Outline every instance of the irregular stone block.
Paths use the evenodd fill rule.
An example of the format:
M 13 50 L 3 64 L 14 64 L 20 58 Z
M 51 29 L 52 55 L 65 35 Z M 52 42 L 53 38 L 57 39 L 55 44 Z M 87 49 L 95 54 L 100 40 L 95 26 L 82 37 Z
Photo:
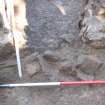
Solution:
M 23 61 L 24 67 L 25 70 L 23 70 L 27 72 L 29 76 L 32 76 L 39 72 L 40 72 L 41 68 L 38 58 L 38 53 L 33 53 L 33 54 L 26 56 Z
M 77 60 L 76 68 L 77 68 L 86 73 L 90 74 L 94 74 L 95 72 L 95 71 L 99 70 L 103 63 L 97 58 L 91 55 L 80 55 Z
M 66 61 L 58 63 L 58 68 L 59 70 L 64 72 L 68 72 L 72 71 L 72 68 L 73 64 L 69 61 Z
M 37 62 L 32 62 L 34 63 L 31 62 L 30 64 L 26 64 L 25 67 L 25 69 L 29 75 L 30 76 L 32 76 L 39 72 L 40 72 L 41 68 L 39 63 Z
M 43 57 L 43 58 L 49 62 L 56 62 L 60 60 L 60 59 L 57 54 L 56 54 L 52 51 L 48 50 L 44 52 Z
M 78 78 L 85 81 L 89 81 L 94 80 L 95 76 L 91 74 L 92 75 L 88 74 L 87 74 L 79 70 L 78 69 L 76 73 L 77 75 L 76 74 L 77 78 Z
M 81 25 L 80 36 L 82 40 L 82 41 L 91 46 L 95 48 L 105 48 L 105 7 L 103 7 L 102 3 L 100 7 L 99 3 L 97 6 L 94 2 L 93 4 L 92 1 L 89 1 L 87 5 L 85 5 L 89 7 L 89 8 L 87 8 L 85 7 L 86 10 L 84 10 L 84 15 L 81 23 L 82 23 Z M 88 10 L 89 15 L 87 16 L 86 17 L 86 13 Z M 95 7 L 95 10 L 92 8 Z M 91 5 L 90 8 L 89 5 L 90 5 Z

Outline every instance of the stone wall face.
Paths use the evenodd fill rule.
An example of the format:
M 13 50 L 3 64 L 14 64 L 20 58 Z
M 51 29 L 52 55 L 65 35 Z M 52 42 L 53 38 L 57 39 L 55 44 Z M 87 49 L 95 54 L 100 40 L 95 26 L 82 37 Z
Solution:
M 85 4 L 83 14 L 81 21 L 81 27 L 80 36 L 82 40 L 82 41 L 95 48 L 105 48 L 105 6 L 104 8 L 105 4 L 105 1 L 103 0 L 97 1 L 99 0 L 88 0 L 87 4 Z

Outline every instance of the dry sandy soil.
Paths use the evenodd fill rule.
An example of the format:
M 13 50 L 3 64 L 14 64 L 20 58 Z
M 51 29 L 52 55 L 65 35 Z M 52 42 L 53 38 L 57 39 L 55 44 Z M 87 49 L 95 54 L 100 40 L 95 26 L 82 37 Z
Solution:
M 74 58 L 80 55 L 80 54 L 93 55 L 97 57 L 102 61 L 104 62 L 105 58 L 105 53 L 104 49 L 100 50 L 96 49 L 94 49 L 82 43 L 80 39 L 79 38 L 79 32 L 78 23 L 83 6 L 82 5 L 84 0 L 64 0 L 64 6 L 68 15 L 64 16 L 52 5 L 45 0 L 28 0 L 27 3 L 27 17 L 30 29 L 27 33 L 28 37 L 28 43 L 30 48 L 30 52 L 25 51 L 27 52 L 25 54 L 27 55 L 31 53 L 35 53 L 37 52 L 41 54 L 45 51 L 51 49 L 49 50 L 53 51 L 59 55 L 60 55 L 60 57 L 68 59 L 72 62 L 72 58 Z M 34 87 L 24 88 L 0 89 L 0 105 L 105 105 L 105 86 L 87 85 L 85 86 L 74 86 L 62 87 L 40 88 L 36 88 Z M 23 71 L 23 78 L 19 81 L 17 74 L 16 67 L 13 67 L 13 69 L 8 69 L 0 70 L 0 80 L 2 83 L 13 82 L 35 82 L 56 81 L 76 81 L 80 79 L 77 79 L 77 78 L 66 73 L 59 73 L 56 67 L 51 65 L 50 64 L 51 67 L 46 68 L 46 67 L 41 71 L 30 77 L 28 73 L 24 70 Z M 51 42 L 56 42 L 62 36 L 67 36 L 68 42 L 64 41 L 62 45 L 60 42 L 61 48 L 55 44 L 50 46 Z M 101 73 L 97 71 L 95 79 L 105 79 L 105 72 Z M 10 60 L 14 60 L 14 55 L 11 57 L 9 57 L 7 62 L 10 62 Z M 22 58 L 23 62 L 25 58 L 24 53 Z M 46 61 L 45 64 L 46 66 Z

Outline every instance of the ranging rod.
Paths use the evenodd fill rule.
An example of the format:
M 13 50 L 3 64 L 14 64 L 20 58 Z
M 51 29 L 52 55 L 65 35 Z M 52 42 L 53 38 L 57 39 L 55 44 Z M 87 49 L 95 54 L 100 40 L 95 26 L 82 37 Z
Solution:
M 18 38 L 19 40 L 19 34 L 16 30 L 15 22 L 14 9 L 14 5 L 13 0 L 5 0 L 5 1 L 7 8 L 7 12 L 6 10 L 7 14 L 7 15 L 10 27 L 10 33 L 12 34 L 14 41 L 16 55 L 17 65 L 19 78 L 23 77 L 22 76 L 21 62 L 20 55 L 19 47 L 19 43 Z
M 76 86 L 83 85 L 96 84 L 105 85 L 105 81 L 72 81 L 74 82 L 71 81 L 69 82 L 48 82 L 34 83 L 10 83 L 4 84 L 0 84 L 0 88 L 9 88 L 22 87 L 46 87 L 51 86 L 49 87 L 54 86 Z

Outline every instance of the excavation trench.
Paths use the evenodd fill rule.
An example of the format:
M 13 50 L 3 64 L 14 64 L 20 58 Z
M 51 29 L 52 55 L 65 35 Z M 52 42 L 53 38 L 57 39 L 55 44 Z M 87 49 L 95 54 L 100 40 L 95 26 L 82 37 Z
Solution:
M 29 29 L 25 30 L 28 38 L 28 48 L 21 51 L 22 69 L 23 73 L 23 77 L 20 81 L 18 78 L 16 63 L 15 53 L 10 52 L 6 53 L 6 50 L 0 53 L 0 58 L 2 54 L 2 59 L 0 61 L 0 79 L 1 83 L 5 83 L 28 82 L 38 82 L 69 81 L 92 80 L 105 80 L 105 66 L 104 64 L 105 60 L 105 56 L 104 49 L 95 49 L 86 44 L 81 40 L 79 35 L 80 29 L 78 24 L 80 19 L 82 18 L 81 15 L 84 11 L 84 7 L 85 8 L 87 4 L 89 6 L 93 1 L 97 11 L 101 4 L 105 0 L 86 0 L 86 2 L 83 0 L 68 0 L 64 1 L 64 7 L 66 11 L 67 15 L 63 16 L 58 9 L 51 4 L 45 0 L 27 0 L 27 8 L 26 6 L 28 25 L 29 23 Z M 55 104 L 56 105 L 69 105 L 70 103 L 74 105 L 88 104 L 89 105 L 97 105 L 98 102 L 100 105 L 104 105 L 105 101 L 103 96 L 105 93 L 103 86 L 92 86 L 84 85 L 82 86 L 76 86 L 78 87 L 73 86 L 69 87 L 53 88 L 41 88 L 27 87 L 29 88 L 21 87 L 23 88 L 4 89 L 0 90 L 0 105 L 27 105 L 25 104 L 32 105 L 47 105 L 45 104 L 51 105 Z M 10 51 L 12 50 L 7 50 Z

